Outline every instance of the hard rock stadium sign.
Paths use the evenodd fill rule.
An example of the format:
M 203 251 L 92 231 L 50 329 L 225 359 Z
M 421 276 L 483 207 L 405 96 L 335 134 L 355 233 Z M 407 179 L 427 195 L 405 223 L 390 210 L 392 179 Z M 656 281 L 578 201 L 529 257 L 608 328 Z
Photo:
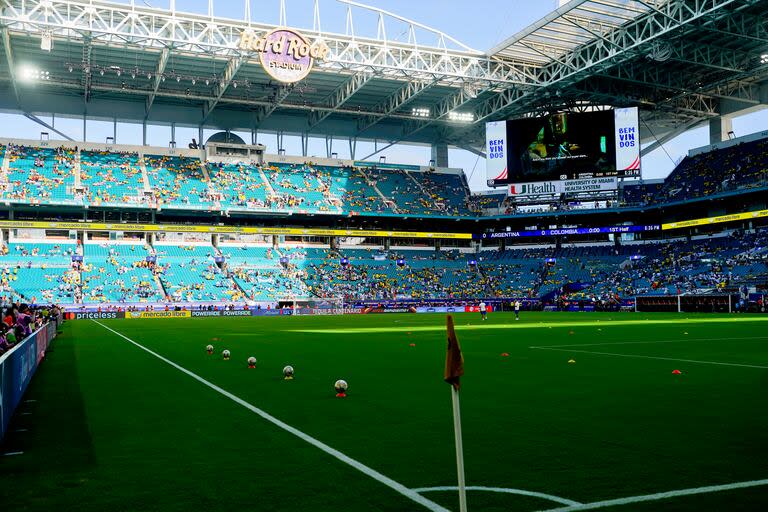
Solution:
M 261 63 L 265 71 L 274 79 L 284 83 L 293 83 L 302 80 L 310 73 L 315 59 L 323 60 L 327 58 L 330 49 L 323 41 L 316 41 L 311 43 L 299 32 L 285 28 L 278 28 L 269 32 L 263 37 L 258 37 L 253 32 L 245 31 L 241 33 L 238 45 L 240 49 L 259 53 Z

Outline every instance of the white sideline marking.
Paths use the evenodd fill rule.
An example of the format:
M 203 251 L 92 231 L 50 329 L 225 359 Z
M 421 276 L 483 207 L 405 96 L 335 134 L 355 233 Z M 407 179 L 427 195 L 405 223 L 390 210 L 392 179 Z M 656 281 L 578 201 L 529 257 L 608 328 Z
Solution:
M 21 451 L 16 451 L 18 452 L 9 452 L 2 454 L 5 456 L 12 456 L 21 455 L 25 452 Z
M 489 487 L 483 486 L 466 486 L 466 490 L 471 491 L 481 491 L 502 493 L 536 497 L 566 505 L 573 506 L 583 505 L 582 503 L 572 500 L 548 494 L 543 493 L 512 488 Z M 458 491 L 458 486 L 439 486 L 437 487 L 418 488 L 412 490 L 419 493 L 439 491 Z
M 231 393 L 205 379 L 131 339 L 96 320 L 92 321 L 159 359 L 247 409 L 280 428 L 290 433 L 330 455 L 396 491 L 406 497 L 434 512 L 450 512 L 449 510 L 426 498 L 414 491 L 371 468 L 301 431 L 289 425 Z
M 768 479 L 763 479 L 719 485 L 708 486 L 671 491 L 652 494 L 608 500 L 551 509 L 545 512 L 565 512 L 589 510 L 620 505 L 665 499 L 677 497 L 731 490 L 768 485 Z
M 728 340 L 768 340 L 768 337 L 764 336 L 752 336 L 748 337 L 732 337 L 710 338 L 685 338 L 670 340 L 657 340 L 635 341 L 626 341 L 606 342 L 594 343 L 572 344 L 554 345 L 536 346 L 532 346 L 528 348 L 554 348 L 577 347 L 598 346 L 621 345 L 644 344 L 657 344 L 670 343 L 693 342 L 702 342 Z
M 571 323 L 565 322 L 514 323 L 492 324 L 480 324 L 464 325 L 460 323 L 455 326 L 457 330 L 539 329 L 550 328 L 569 328 L 573 329 L 585 327 L 608 327 L 634 325 L 644 326 L 674 324 L 691 324 L 761 322 L 768 322 L 768 315 L 756 317 L 725 317 L 685 319 L 654 319 L 610 320 L 601 322 L 600 320 L 584 321 Z M 442 332 L 446 328 L 441 325 L 410 325 L 412 326 L 382 327 L 353 327 L 341 329 L 292 329 L 287 332 L 294 332 L 318 334 L 353 334 L 409 332 Z
M 649 359 L 691 363 L 724 366 L 741 367 L 761 369 L 768 369 L 768 366 L 744 364 L 740 363 L 732 363 L 712 361 L 695 360 L 675 358 L 629 354 L 623 354 L 602 352 L 570 349 L 564 348 L 555 348 L 539 346 L 537 347 L 529 347 L 532 349 L 558 351 L 572 353 L 581 353 L 599 355 L 620 357 L 635 358 Z

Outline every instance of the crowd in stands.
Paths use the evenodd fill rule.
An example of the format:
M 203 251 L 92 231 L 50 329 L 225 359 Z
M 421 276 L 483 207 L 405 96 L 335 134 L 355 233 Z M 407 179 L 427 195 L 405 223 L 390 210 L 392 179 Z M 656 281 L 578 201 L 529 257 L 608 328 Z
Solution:
M 12 303 L 8 306 L 3 308 L 0 314 L 0 355 L 10 350 L 18 343 L 22 341 L 50 320 L 58 319 L 60 314 L 60 308 L 55 305 L 31 305 L 19 303 Z
M 83 246 L 67 242 L 8 242 L 0 252 L 0 293 L 30 303 L 135 304 L 205 302 L 271 302 L 301 298 L 342 298 L 347 302 L 362 300 L 471 300 L 481 297 L 587 301 L 594 304 L 614 304 L 637 295 L 674 295 L 695 292 L 740 292 L 746 286 L 768 286 L 768 228 L 751 232 L 734 231 L 720 236 L 620 245 L 607 244 L 482 251 L 478 253 L 432 249 L 356 247 L 289 246 L 223 244 L 219 247 L 203 244 L 161 244 L 89 242 Z
M 8 161 L 7 175 L 3 179 L 3 199 L 34 204 L 53 203 L 64 203 L 73 201 L 73 193 L 74 177 L 73 172 L 76 149 L 60 148 L 55 149 L 30 147 L 18 145 L 8 145 L 3 152 L 3 158 Z
M 485 213 L 498 214 L 545 213 L 578 209 L 654 205 L 758 187 L 768 187 L 768 137 L 710 151 L 685 158 L 663 183 L 625 183 L 618 196 L 595 203 L 583 203 L 564 196 L 537 204 L 521 205 L 511 198 L 502 201 L 500 196 L 470 195 L 464 176 L 432 171 L 318 165 L 308 162 L 301 164 L 266 162 L 218 163 L 182 156 L 144 155 L 114 151 L 106 151 L 0 145 L 0 157 L 8 169 L 0 178 L 3 200 L 36 204 L 127 205 L 182 209 L 290 211 L 312 213 L 413 215 L 424 216 L 476 216 Z M 75 170 L 79 167 L 80 190 L 75 188 Z

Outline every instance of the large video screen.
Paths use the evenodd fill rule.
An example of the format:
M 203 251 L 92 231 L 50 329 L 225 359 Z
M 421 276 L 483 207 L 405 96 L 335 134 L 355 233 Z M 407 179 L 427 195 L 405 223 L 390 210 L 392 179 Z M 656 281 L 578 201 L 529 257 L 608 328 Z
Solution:
M 513 183 L 552 181 L 606 177 L 640 176 L 640 164 L 637 108 L 629 108 L 579 113 L 564 112 L 540 117 L 486 123 L 487 180 L 489 186 L 501 186 Z

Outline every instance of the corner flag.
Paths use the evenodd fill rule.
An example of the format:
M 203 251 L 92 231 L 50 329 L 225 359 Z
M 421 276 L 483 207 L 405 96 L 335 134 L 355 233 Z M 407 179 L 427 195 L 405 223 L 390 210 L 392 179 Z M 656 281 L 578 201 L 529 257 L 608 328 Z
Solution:
M 448 383 L 452 385 L 451 393 L 452 397 L 457 469 L 460 512 L 467 512 L 467 505 L 462 442 L 460 408 L 459 399 L 460 377 L 464 374 L 463 357 L 455 332 L 453 319 L 451 315 L 447 315 L 447 336 L 448 340 L 444 380 Z
M 451 385 L 458 391 L 460 387 L 460 376 L 464 375 L 463 358 L 457 337 L 455 333 L 453 319 L 451 315 L 447 315 L 447 334 L 448 340 L 444 380 Z

